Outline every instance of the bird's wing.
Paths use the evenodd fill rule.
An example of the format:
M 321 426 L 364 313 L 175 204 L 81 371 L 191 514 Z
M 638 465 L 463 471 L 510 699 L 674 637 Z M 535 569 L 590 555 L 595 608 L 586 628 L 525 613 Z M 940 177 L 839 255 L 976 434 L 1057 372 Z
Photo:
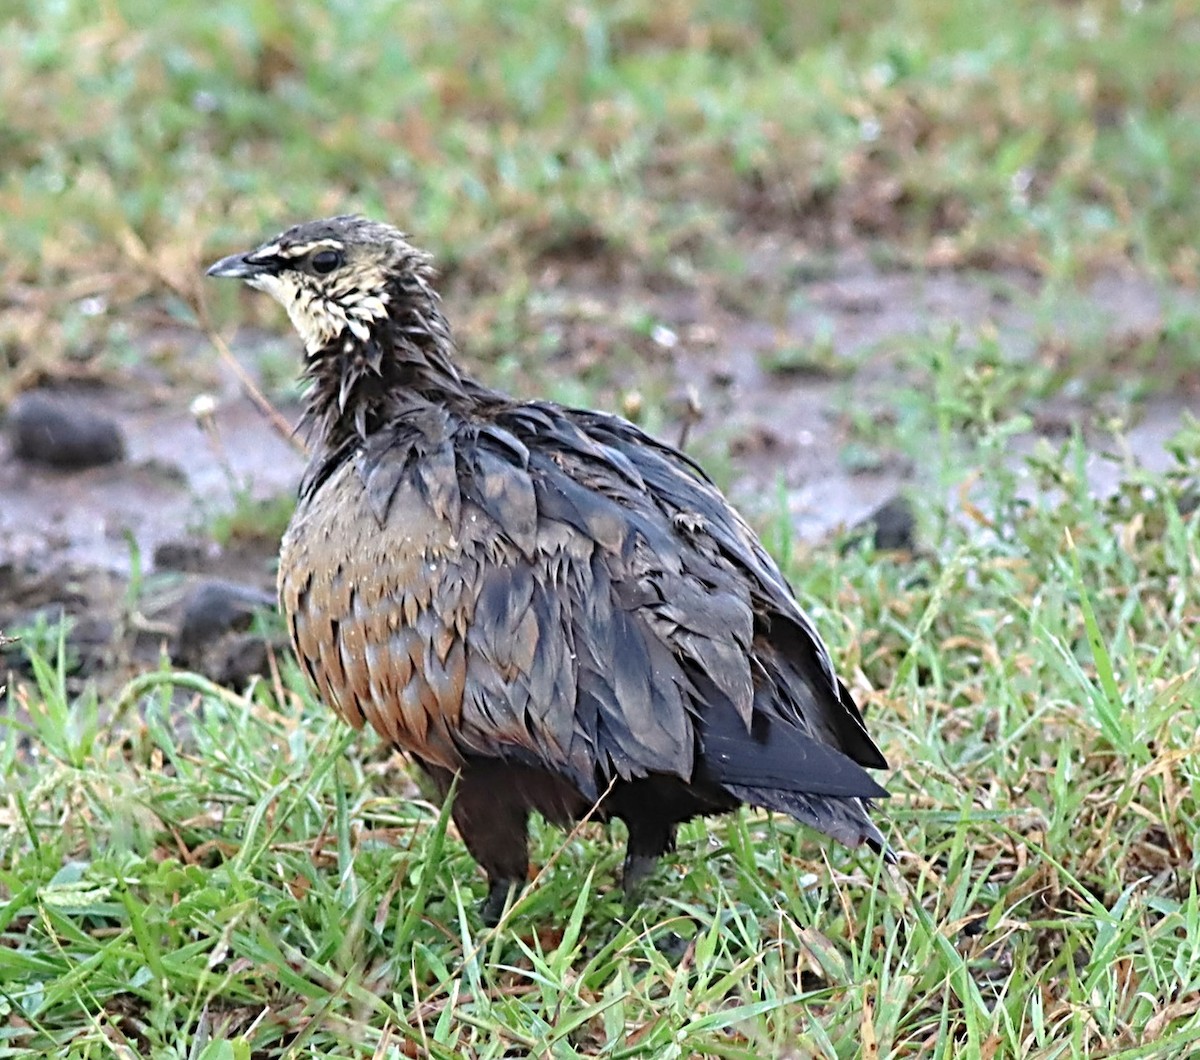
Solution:
M 757 696 L 756 707 L 798 722 L 803 729 L 821 731 L 831 744 L 860 764 L 872 768 L 886 768 L 886 761 L 866 731 L 862 716 L 843 682 L 837 677 L 828 650 L 779 569 L 742 517 L 733 509 L 702 469 L 681 452 L 645 434 L 626 420 L 599 413 L 575 413 L 588 435 L 599 443 L 624 452 L 646 488 L 676 525 L 695 529 L 687 536 L 691 556 L 701 555 L 726 573 L 725 583 L 742 587 L 755 614 L 756 659 L 770 671 L 765 689 L 779 692 L 779 696 Z M 796 691 L 803 693 L 797 702 L 791 702 Z
M 643 596 L 650 588 L 637 580 L 648 537 L 662 531 L 651 523 L 638 528 L 640 518 L 611 465 L 582 466 L 569 445 L 556 443 L 563 422 L 527 409 L 514 421 L 478 427 L 459 447 L 459 479 L 464 501 L 464 536 L 475 534 L 480 561 L 474 614 L 466 629 L 468 671 L 459 737 L 476 753 L 496 753 L 499 735 L 504 753 L 534 757 L 535 763 L 567 774 L 583 793 L 595 795 L 595 781 L 665 773 L 692 778 L 695 747 L 688 682 L 670 643 L 649 623 Z

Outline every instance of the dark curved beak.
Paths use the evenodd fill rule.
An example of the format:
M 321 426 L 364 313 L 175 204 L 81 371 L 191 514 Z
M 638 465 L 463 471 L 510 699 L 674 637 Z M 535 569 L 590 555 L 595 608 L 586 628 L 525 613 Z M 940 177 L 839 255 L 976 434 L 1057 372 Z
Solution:
M 265 271 L 266 266 L 262 263 L 257 263 L 250 260 L 253 255 L 244 253 L 231 255 L 216 262 L 206 270 L 206 275 L 221 278 L 251 279 Z

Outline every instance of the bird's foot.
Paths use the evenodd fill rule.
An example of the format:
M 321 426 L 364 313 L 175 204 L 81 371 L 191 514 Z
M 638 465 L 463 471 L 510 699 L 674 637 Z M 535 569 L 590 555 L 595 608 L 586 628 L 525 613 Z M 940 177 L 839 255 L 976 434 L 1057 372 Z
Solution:
M 672 966 L 678 967 L 682 962 L 692 944 L 692 941 L 672 931 L 667 931 L 654 940 L 654 945 L 656 950 L 663 955 Z
M 509 902 L 510 896 L 514 896 L 518 893 L 521 886 L 521 881 L 504 878 L 490 878 L 488 894 L 480 906 L 480 915 L 483 922 L 487 927 L 495 927 L 501 919 Z

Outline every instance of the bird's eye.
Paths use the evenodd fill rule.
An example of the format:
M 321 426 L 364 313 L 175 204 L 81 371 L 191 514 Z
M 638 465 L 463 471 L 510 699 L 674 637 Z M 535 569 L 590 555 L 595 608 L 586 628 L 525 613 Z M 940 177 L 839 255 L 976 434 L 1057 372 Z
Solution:
M 342 255 L 340 251 L 325 249 L 314 254 L 311 259 L 311 266 L 315 272 L 324 274 L 332 271 L 342 263 Z

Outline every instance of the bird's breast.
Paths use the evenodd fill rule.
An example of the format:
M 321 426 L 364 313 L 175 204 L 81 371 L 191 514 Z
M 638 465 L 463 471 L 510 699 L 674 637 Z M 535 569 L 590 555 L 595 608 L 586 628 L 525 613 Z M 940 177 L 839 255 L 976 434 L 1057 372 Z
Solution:
M 297 654 L 323 699 L 356 728 L 367 722 L 386 740 L 413 754 L 453 770 L 460 762 L 450 734 L 460 724 L 466 675 L 465 636 L 473 607 L 474 565 L 451 520 L 437 517 L 414 491 L 398 488 L 385 521 L 380 522 L 354 464 L 348 461 L 300 503 L 282 542 L 278 590 Z

